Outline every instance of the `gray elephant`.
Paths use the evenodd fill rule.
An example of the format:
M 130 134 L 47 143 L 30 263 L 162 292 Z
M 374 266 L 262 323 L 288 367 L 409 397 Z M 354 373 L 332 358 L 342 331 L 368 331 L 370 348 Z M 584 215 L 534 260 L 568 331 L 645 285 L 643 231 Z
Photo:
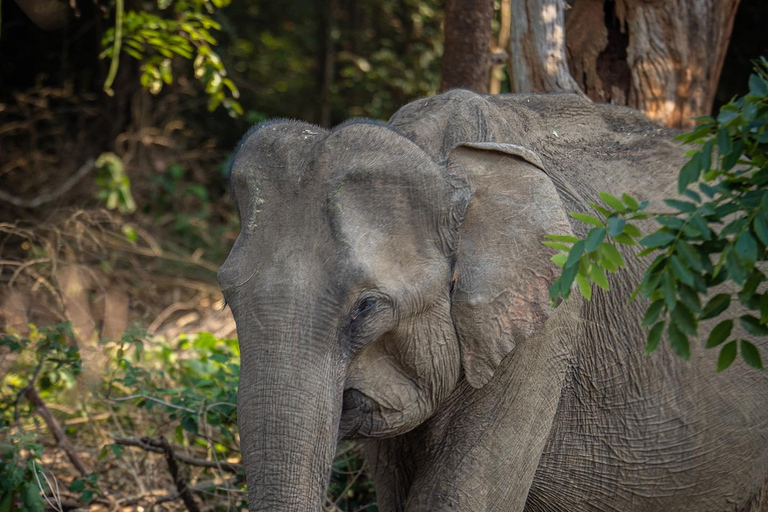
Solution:
M 231 174 L 232 193 L 243 228 L 218 278 L 236 320 L 242 359 L 238 404 L 242 452 L 246 464 L 251 511 L 320 511 L 338 439 L 362 439 L 382 511 L 746 511 L 768 506 L 763 484 L 768 476 L 768 377 L 743 365 L 715 375 L 714 354 L 695 342 L 691 362 L 683 362 L 666 347 L 649 357 L 642 356 L 646 333 L 638 325 L 646 304 L 626 300 L 642 272 L 640 263 L 611 278 L 611 293 L 595 292 L 591 302 L 573 298 L 552 308 L 547 291 L 558 272 L 541 240 L 546 233 L 584 233 L 585 228 L 568 219 L 567 211 L 585 211 L 601 190 L 648 199 L 674 196 L 675 175 L 685 161 L 682 147 L 668 140 L 670 134 L 631 109 L 592 104 L 574 95 L 524 95 L 484 96 L 457 90 L 406 105 L 386 124 L 357 119 L 330 130 L 295 121 L 267 122 L 256 127 L 239 143 Z

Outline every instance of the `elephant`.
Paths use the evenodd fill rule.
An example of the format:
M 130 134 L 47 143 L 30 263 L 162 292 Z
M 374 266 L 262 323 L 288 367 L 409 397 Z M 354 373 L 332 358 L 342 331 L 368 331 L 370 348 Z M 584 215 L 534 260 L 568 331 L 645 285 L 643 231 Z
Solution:
M 241 221 L 241 232 L 217 277 L 234 316 L 241 349 L 238 420 L 251 511 L 320 511 L 338 440 L 358 439 L 374 481 L 380 511 L 570 511 L 729 511 L 768 510 L 768 377 L 740 362 L 721 374 L 715 372 L 716 353 L 693 341 L 691 361 L 682 361 L 664 343 L 653 355 L 643 355 L 646 332 L 640 324 L 647 302 L 627 300 L 645 269 L 633 246 L 622 248 L 628 268 L 610 276 L 610 291 L 595 290 L 590 301 L 575 296 L 554 306 L 547 291 L 559 272 L 542 240 L 549 233 L 584 235 L 589 227 L 569 217 L 568 212 L 588 212 L 601 191 L 658 202 L 676 195 L 676 175 L 686 160 L 685 147 L 669 138 L 674 134 L 629 108 L 595 104 L 574 94 L 481 95 L 456 89 L 402 106 L 387 123 L 358 118 L 328 129 L 293 120 L 267 121 L 251 129 L 236 147 L 230 177 L 232 198 Z

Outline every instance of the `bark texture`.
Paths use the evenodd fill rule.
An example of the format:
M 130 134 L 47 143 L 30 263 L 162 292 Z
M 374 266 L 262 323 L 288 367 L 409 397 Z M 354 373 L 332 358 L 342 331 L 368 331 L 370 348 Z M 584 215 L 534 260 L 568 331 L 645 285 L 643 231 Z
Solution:
M 739 0 L 679 0 L 659 1 L 637 0 L 576 0 L 567 17 L 565 29 L 570 68 L 581 89 L 594 101 L 628 105 L 644 112 L 649 118 L 675 128 L 690 128 L 695 124 L 692 118 L 710 113 L 728 45 Z
M 464 88 L 480 93 L 488 93 L 490 70 L 490 45 L 494 7 L 492 0 L 447 0 L 445 8 L 445 39 L 442 72 L 441 91 L 457 88 Z
M 592 101 L 631 106 L 642 111 L 650 118 L 671 127 L 685 129 L 694 126 L 692 118 L 710 114 L 729 41 L 739 0 L 572 0 L 567 6 L 564 0 L 521 0 L 512 3 L 512 21 L 508 46 L 510 82 L 513 92 L 584 92 Z
M 580 90 L 569 71 L 566 55 L 566 44 L 563 0 L 519 0 L 512 2 L 510 35 L 508 44 L 510 84 L 513 92 L 579 92 Z
M 500 9 L 500 26 L 498 36 L 492 49 L 494 54 L 499 55 L 503 52 L 505 56 L 504 61 L 508 60 L 509 56 L 505 53 L 508 47 L 510 35 L 512 0 L 501 0 Z M 505 62 L 503 61 L 492 66 L 491 73 L 489 90 L 490 94 L 500 94 L 503 76 L 503 69 Z

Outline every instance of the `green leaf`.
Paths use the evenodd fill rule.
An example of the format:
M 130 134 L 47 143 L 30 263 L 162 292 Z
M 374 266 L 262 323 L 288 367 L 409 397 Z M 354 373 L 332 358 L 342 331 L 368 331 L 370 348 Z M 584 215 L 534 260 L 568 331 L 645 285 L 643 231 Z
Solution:
M 614 237 L 620 235 L 624 230 L 626 223 L 624 219 L 614 216 L 609 217 L 607 222 L 608 226 L 608 235 Z
M 669 272 L 664 272 L 661 283 L 661 292 L 669 310 L 673 310 L 675 307 L 677 302 L 676 299 L 676 290 L 675 283 L 674 279 Z
M 626 223 L 624 227 L 623 232 L 624 233 L 631 237 L 638 238 L 643 237 L 642 233 L 639 228 L 638 229 L 635 225 L 628 223 Z
M 638 244 L 633 238 L 623 233 L 614 237 L 613 236 L 614 241 L 620 244 L 630 246 L 634 246 Z
M 694 277 L 690 270 L 684 265 L 683 265 L 678 256 L 673 254 L 670 258 L 670 266 L 676 278 L 684 283 L 689 286 L 693 286 Z
M 635 210 L 639 210 L 640 206 L 635 198 L 625 193 L 621 195 L 623 201 L 630 209 Z
M 702 169 L 701 166 L 701 152 L 697 151 L 688 162 L 685 163 L 678 176 L 678 191 L 681 195 L 691 182 L 692 183 L 698 181 Z
M 759 319 L 750 315 L 742 315 L 740 318 L 740 323 L 743 328 L 749 333 L 755 336 L 768 336 L 768 327 L 764 325 L 760 324 Z
M 590 201 L 589 203 L 591 207 L 599 213 L 607 217 L 611 216 L 613 213 L 613 211 L 598 204 L 593 201 Z
M 647 343 L 645 349 L 645 354 L 647 355 L 653 353 L 658 347 L 663 331 L 665 324 L 663 320 L 652 327 L 648 334 L 647 339 Z
M 768 181 L 768 166 L 765 166 L 751 176 L 752 182 L 759 186 L 765 185 Z M 768 132 L 763 132 L 759 138 L 764 138 L 768 136 Z
M 625 266 L 624 260 L 621 254 L 616 247 L 609 243 L 605 242 L 600 245 L 600 250 L 602 255 L 606 260 L 610 261 L 613 266 L 617 268 L 621 268 Z
M 658 215 L 655 219 L 658 223 L 665 227 L 673 229 L 679 229 L 683 227 L 685 223 L 682 219 L 669 215 Z
M 596 250 L 604 240 L 607 231 L 603 228 L 593 228 L 589 232 L 585 242 L 585 248 L 587 253 L 590 253 Z
M 571 250 L 571 247 L 560 242 L 554 242 L 544 241 L 546 242 L 542 242 L 542 244 L 548 247 L 563 251 L 567 253 Z
M 580 213 L 573 213 L 573 212 L 568 215 L 582 222 L 593 225 L 600 228 L 604 227 L 604 224 L 597 218 L 591 215 Z
M 604 269 L 597 265 L 593 264 L 590 270 L 590 279 L 598 286 L 606 291 L 610 290 L 609 285 Z
M 759 308 L 761 317 L 759 322 L 764 325 L 768 320 L 768 292 L 761 295 L 759 302 Z
M 616 197 L 608 193 L 604 192 L 600 192 L 599 195 L 602 200 L 609 206 L 617 212 L 624 212 L 625 208 L 624 204 Z
M 731 139 L 729 135 L 728 131 L 725 127 L 721 127 L 718 132 L 717 139 L 720 154 L 723 155 L 730 153 L 732 146 Z
M 580 239 L 576 237 L 571 235 L 567 235 L 547 234 L 545 238 L 561 242 L 570 243 L 577 243 Z
M 686 306 L 690 310 L 695 313 L 701 312 L 701 305 L 699 295 L 696 291 L 686 286 L 678 286 L 678 293 L 682 301 Z
M 578 272 L 578 265 L 573 265 L 569 267 L 566 265 L 559 280 L 560 284 L 560 292 L 563 297 L 567 299 L 569 297 L 572 284 Z
M 741 116 L 745 121 L 749 122 L 753 121 L 757 113 L 757 105 L 750 101 L 745 101 L 742 106 L 742 112 Z
M 733 326 L 733 320 L 729 319 L 721 322 L 712 329 L 705 346 L 707 348 L 712 348 L 717 346 L 724 342 L 731 334 Z
M 581 274 L 576 274 L 576 282 L 578 286 L 579 290 L 586 300 L 591 300 L 591 287 L 588 280 L 585 276 Z
M 198 425 L 194 418 L 186 416 L 181 419 L 181 424 L 184 430 L 197 434 L 198 432 Z
M 663 299 L 659 299 L 651 304 L 646 311 L 642 323 L 643 326 L 650 326 L 656 322 L 661 312 L 665 305 L 665 301 Z
M 680 211 L 689 213 L 695 211 L 697 208 L 696 204 L 686 201 L 677 200 L 671 199 L 665 199 L 664 203 L 671 207 L 676 209 Z
M 726 258 L 726 266 L 729 278 L 739 285 L 742 285 L 747 275 L 747 270 L 739 259 L 734 251 L 728 251 Z
M 753 236 L 749 232 L 745 231 L 739 235 L 735 245 L 736 253 L 743 262 L 753 265 L 757 258 L 758 252 L 757 244 Z
M 702 149 L 700 160 L 700 167 L 703 172 L 709 171 L 711 167 L 711 158 L 713 146 L 713 142 L 711 139 L 707 141 Z
M 558 253 L 551 257 L 550 260 L 551 261 L 557 265 L 557 266 L 562 267 L 564 266 L 567 259 L 567 258 L 566 254 L 562 253 Z
M 768 219 L 766 219 L 766 212 L 762 211 L 754 217 L 752 226 L 755 233 L 758 238 L 764 245 L 768 246 Z
M 571 249 L 566 262 L 565 267 L 567 268 L 575 266 L 579 261 L 584 251 L 585 244 L 585 240 L 580 240 L 575 243 Z
M 722 107 L 719 114 L 717 118 L 718 123 L 725 124 L 739 117 L 739 113 L 735 106 L 728 104 Z
M 703 308 L 700 318 L 703 320 L 716 317 L 718 316 L 729 307 L 731 299 L 730 294 L 722 293 L 711 298 Z
M 76 480 L 73 480 L 69 487 L 69 490 L 73 492 L 82 492 L 85 488 L 85 483 L 83 480 L 79 479 L 74 479 Z
M 768 95 L 768 85 L 764 79 L 758 75 L 752 74 L 749 78 L 749 90 L 751 95 L 764 97 Z
M 678 302 L 671 315 L 671 320 L 681 332 L 683 332 L 691 336 L 697 336 L 697 324 L 694 316 L 682 302 Z
M 688 361 L 690 358 L 690 350 L 689 341 L 685 333 L 682 332 L 677 326 L 673 320 L 669 325 L 667 332 L 670 342 L 672 348 L 683 360 Z
M 703 267 L 700 255 L 693 247 L 682 239 L 678 239 L 675 244 L 675 248 L 680 258 L 684 265 L 691 268 L 696 271 L 701 271 Z
M 644 238 L 638 242 L 642 245 L 648 247 L 663 247 L 669 244 L 674 241 L 676 237 L 673 233 L 666 231 L 659 230 Z
M 744 284 L 743 288 L 739 293 L 739 299 L 744 305 L 748 305 L 752 297 L 755 293 L 759 285 L 764 281 L 765 277 L 763 273 L 757 269 L 754 269 L 750 276 Z
M 718 357 L 717 364 L 717 374 L 723 371 L 729 367 L 735 359 L 737 352 L 737 348 L 736 341 L 731 341 L 723 346 Z
M 764 368 L 759 351 L 756 346 L 747 340 L 741 339 L 740 344 L 741 352 L 743 360 L 750 366 L 757 369 L 761 370 Z
M 728 171 L 734 167 L 743 153 L 744 142 L 742 139 L 738 139 L 733 145 L 732 151 L 727 155 L 723 158 L 722 165 L 722 171 Z
M 705 240 L 709 240 L 711 237 L 711 231 L 707 223 L 700 215 L 696 214 L 689 219 L 691 223 L 698 229 L 702 236 Z

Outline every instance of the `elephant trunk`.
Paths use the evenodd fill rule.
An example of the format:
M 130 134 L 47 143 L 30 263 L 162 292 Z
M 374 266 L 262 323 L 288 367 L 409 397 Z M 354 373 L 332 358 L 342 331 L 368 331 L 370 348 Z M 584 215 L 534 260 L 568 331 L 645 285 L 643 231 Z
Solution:
M 343 388 L 332 350 L 325 354 L 317 350 L 318 343 L 289 333 L 258 340 L 250 339 L 247 333 L 259 331 L 238 325 L 240 336 L 242 366 L 238 395 L 239 425 L 242 453 L 246 469 L 250 512 L 263 511 L 321 512 L 336 446 Z

